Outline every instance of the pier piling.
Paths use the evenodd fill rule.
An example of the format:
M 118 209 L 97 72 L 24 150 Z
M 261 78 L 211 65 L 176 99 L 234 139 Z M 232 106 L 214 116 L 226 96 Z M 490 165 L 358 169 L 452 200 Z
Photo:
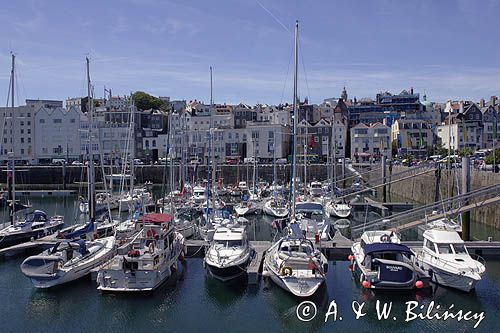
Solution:
M 470 192 L 471 188 L 471 181 L 470 168 L 469 157 L 465 156 L 462 159 L 462 190 L 463 194 Z M 471 213 L 468 211 L 461 214 L 462 222 L 462 236 L 464 240 L 469 241 L 470 239 L 470 219 Z M 470 202 L 467 200 L 463 203 L 466 205 Z

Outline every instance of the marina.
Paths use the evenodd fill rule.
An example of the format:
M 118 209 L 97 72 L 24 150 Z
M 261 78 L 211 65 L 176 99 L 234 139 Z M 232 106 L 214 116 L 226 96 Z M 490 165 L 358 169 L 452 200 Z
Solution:
M 500 122 L 495 43 L 464 53 L 463 47 L 479 40 L 494 40 L 491 27 L 500 4 L 427 3 L 422 4 L 352 3 L 290 3 L 282 0 L 228 3 L 137 1 L 109 4 L 5 3 L 5 27 L 0 33 L 11 49 L 0 52 L 1 80 L 6 92 L 5 107 L 0 107 L 0 299 L 0 332 L 253 332 L 497 332 L 500 303 L 500 155 L 498 132 Z M 27 93 L 56 99 L 26 98 Z M 75 22 L 68 13 L 80 14 Z M 483 18 L 471 25 L 471 17 Z
M 5 317 L 0 320 L 6 332 L 22 330 L 34 330 L 64 332 L 69 324 L 76 330 L 99 330 L 104 329 L 114 332 L 131 329 L 136 330 L 154 329 L 159 330 L 166 326 L 174 326 L 178 330 L 212 330 L 217 331 L 221 320 L 230 325 L 240 325 L 242 332 L 250 332 L 258 329 L 282 332 L 292 330 L 310 330 L 325 332 L 335 329 L 352 329 L 365 330 L 380 324 L 375 315 L 375 301 L 392 302 L 398 322 L 389 321 L 383 324 L 384 329 L 415 332 L 435 329 L 436 326 L 449 330 L 473 327 L 473 323 L 464 324 L 451 321 L 416 321 L 404 324 L 405 302 L 416 300 L 427 307 L 432 300 L 448 308 L 453 303 L 456 308 L 485 312 L 486 318 L 479 327 L 486 330 L 495 330 L 496 321 L 489 315 L 498 305 L 500 283 L 497 278 L 500 271 L 500 261 L 494 257 L 489 257 L 487 274 L 471 295 L 438 286 L 432 293 L 414 293 L 396 296 L 392 294 L 367 294 L 361 286 L 352 280 L 346 255 L 338 261 L 330 259 L 324 295 L 313 299 L 322 313 L 326 313 L 330 301 L 334 299 L 344 320 L 324 322 L 324 314 L 306 325 L 295 318 L 295 309 L 298 302 L 268 281 L 260 278 L 257 284 L 251 283 L 251 279 L 226 284 L 206 276 L 201 252 L 195 253 L 205 245 L 204 241 L 190 240 L 188 244 L 188 251 L 186 263 L 176 280 L 162 287 L 154 294 L 134 297 L 97 293 L 95 282 L 89 278 L 52 290 L 35 290 L 18 269 L 23 257 L 12 257 L 4 259 L 0 265 L 0 274 L 4 287 L 0 289 L 2 297 L 10 300 L 11 305 L 4 310 Z M 369 318 L 365 320 L 356 320 L 350 306 L 353 300 L 366 303 Z M 49 213 L 57 205 L 52 198 L 45 198 L 40 203 Z M 70 314 L 75 312 L 95 320 L 82 321 Z M 10 321 L 6 317 L 24 315 L 27 321 Z M 264 243 L 252 242 L 255 248 L 261 244 L 267 247 L 270 241 Z M 193 312 L 199 313 L 196 321 L 190 319 Z M 256 224 L 267 223 L 261 218 L 255 220 Z M 247 272 L 252 273 L 252 263 Z M 15 284 L 16 289 L 6 287 Z M 246 325 L 241 325 L 242 320 L 246 321 Z M 170 314 L 176 312 L 175 317 Z

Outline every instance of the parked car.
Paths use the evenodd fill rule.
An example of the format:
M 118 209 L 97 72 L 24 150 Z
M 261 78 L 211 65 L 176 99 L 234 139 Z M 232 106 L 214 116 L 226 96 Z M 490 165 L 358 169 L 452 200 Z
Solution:
M 83 166 L 84 164 L 82 162 L 78 161 L 73 161 L 71 164 L 71 165 L 76 166 Z
M 255 159 L 252 157 L 246 157 L 248 158 L 244 158 L 244 163 L 247 164 L 255 163 Z
M 287 163 L 287 159 L 285 158 L 278 158 L 280 159 L 276 159 L 276 164 L 285 164 Z
M 52 164 L 55 165 L 61 165 L 66 164 L 66 160 L 63 158 L 56 158 L 52 159 Z

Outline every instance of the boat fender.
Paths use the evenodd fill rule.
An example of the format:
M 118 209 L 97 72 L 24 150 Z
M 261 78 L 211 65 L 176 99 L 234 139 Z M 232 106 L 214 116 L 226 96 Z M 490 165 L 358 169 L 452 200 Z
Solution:
M 434 272 L 433 271 L 430 267 L 428 270 L 428 274 L 429 274 L 431 281 L 433 278 Z
M 293 272 L 292 268 L 288 266 L 284 266 L 281 268 L 280 275 L 288 276 L 291 276 Z
M 148 248 L 150 253 L 153 254 L 154 252 L 154 242 L 152 242 L 150 243 Z
M 323 269 L 325 274 L 328 273 L 328 263 L 326 263 L 323 265 Z

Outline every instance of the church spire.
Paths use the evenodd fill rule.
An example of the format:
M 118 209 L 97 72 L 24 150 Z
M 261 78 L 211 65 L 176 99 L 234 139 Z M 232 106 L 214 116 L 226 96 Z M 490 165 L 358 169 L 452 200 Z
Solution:
M 341 98 L 345 101 L 347 101 L 348 97 L 347 91 L 345 86 L 344 86 L 341 94 Z

